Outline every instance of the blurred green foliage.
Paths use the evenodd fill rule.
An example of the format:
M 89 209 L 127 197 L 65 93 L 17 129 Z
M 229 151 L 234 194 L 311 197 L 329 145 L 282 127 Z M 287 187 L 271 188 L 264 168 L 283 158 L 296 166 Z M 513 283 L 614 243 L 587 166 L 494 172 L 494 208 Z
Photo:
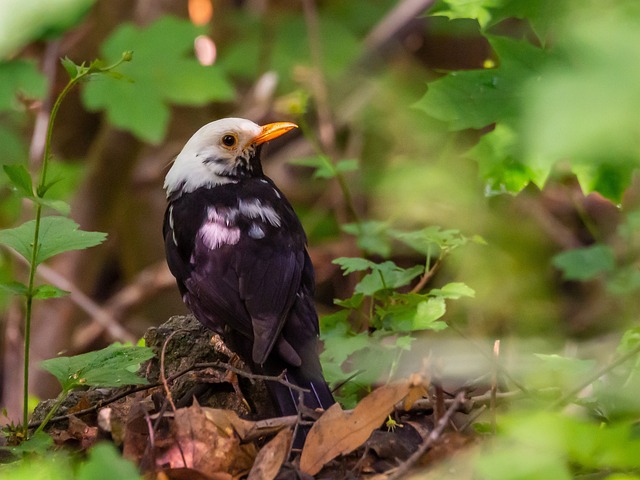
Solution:
M 84 105 L 90 110 L 105 110 L 109 120 L 113 125 L 130 131 L 142 140 L 156 144 L 164 139 L 170 117 L 169 105 L 202 105 L 212 101 L 226 101 L 234 99 L 234 91 L 223 70 L 217 67 L 206 67 L 199 64 L 192 54 L 194 38 L 205 31 L 186 20 L 170 17 L 164 17 L 148 27 L 140 29 L 131 24 L 121 25 L 102 45 L 102 55 L 107 62 L 116 61 L 125 50 L 134 50 L 137 61 L 122 66 L 118 71 L 124 79 L 104 77 L 87 85 L 83 92 Z
M 130 461 L 123 458 L 114 445 L 103 443 L 92 448 L 86 459 L 82 460 L 74 457 L 64 452 L 59 452 L 46 455 L 34 456 L 27 462 L 17 462 L 7 465 L 0 465 L 0 473 L 4 479 L 11 480 L 104 480 L 117 478 L 123 480 L 137 480 L 141 478 L 135 465 Z M 43 453 L 42 447 L 38 447 L 34 450 L 28 451 L 34 440 L 45 439 L 50 444 L 52 438 L 45 434 L 41 434 L 42 436 L 26 442 L 20 447 L 21 451 L 15 453 Z
M 50 0 L 43 2 L 36 0 L 3 0 L 0 4 L 0 59 L 8 58 L 22 47 L 36 39 L 51 39 L 57 37 L 78 23 L 90 9 L 95 0 Z

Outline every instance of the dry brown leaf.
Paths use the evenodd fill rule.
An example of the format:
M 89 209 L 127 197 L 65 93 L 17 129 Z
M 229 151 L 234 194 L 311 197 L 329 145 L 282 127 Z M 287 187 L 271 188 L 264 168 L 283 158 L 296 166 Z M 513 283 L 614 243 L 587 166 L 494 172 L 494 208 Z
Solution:
M 56 444 L 60 445 L 71 442 L 79 445 L 81 449 L 85 450 L 92 446 L 97 441 L 98 427 L 91 427 L 74 415 L 70 415 L 68 421 L 68 426 L 64 429 L 51 429 L 51 436 Z
M 429 379 L 421 373 L 414 373 L 409 376 L 408 382 L 409 384 L 409 391 L 404 400 L 403 408 L 408 411 L 416 401 L 427 396 L 428 394 Z
M 414 385 L 409 388 L 409 391 L 403 402 L 403 407 L 406 411 L 410 410 L 414 403 L 418 400 L 427 396 L 428 392 L 426 386 L 421 384 L 419 385 Z
M 229 416 L 224 413 L 211 414 L 210 410 L 196 405 L 188 408 L 178 409 L 175 413 L 172 431 L 174 441 L 155 458 L 157 467 L 182 468 L 191 468 L 209 476 L 225 473 L 236 474 L 242 471 L 249 470 L 255 457 L 255 447 L 251 445 L 241 445 Z
M 252 430 L 255 422 L 242 419 L 233 411 L 203 407 L 201 409 L 204 413 L 207 419 L 225 431 L 234 431 L 242 441 L 246 438 L 248 432 Z
M 289 429 L 283 429 L 270 441 L 260 450 L 251 469 L 247 480 L 272 480 L 276 477 L 288 455 L 293 432 Z
M 409 390 L 409 382 L 403 382 L 378 388 L 362 400 L 352 412 L 344 412 L 338 403 L 331 406 L 313 426 L 310 430 L 303 449 L 300 462 L 300 467 L 302 471 L 311 475 L 317 474 L 327 462 L 340 455 L 346 454 L 356 449 L 366 441 L 374 429 L 378 428 L 393 409 L 396 403 L 402 400 L 407 394 Z

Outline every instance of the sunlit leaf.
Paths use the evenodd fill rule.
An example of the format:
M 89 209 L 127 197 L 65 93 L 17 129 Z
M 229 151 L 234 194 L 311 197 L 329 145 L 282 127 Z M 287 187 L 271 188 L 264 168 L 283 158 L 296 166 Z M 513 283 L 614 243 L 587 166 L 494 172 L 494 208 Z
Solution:
M 480 175 L 485 182 L 485 195 L 490 196 L 506 193 L 514 194 L 519 192 L 532 182 L 542 189 L 552 169 L 554 161 L 545 162 L 524 157 L 521 151 L 521 145 L 514 129 L 504 123 L 500 123 L 490 132 L 484 135 L 472 150 L 467 154 L 478 163 Z
M 466 244 L 468 240 L 459 230 L 453 229 L 445 230 L 438 226 L 427 227 L 421 230 L 405 232 L 394 230 L 390 230 L 390 235 L 399 240 L 426 256 L 430 256 L 438 254 L 441 249 L 446 250 L 450 250 Z
M 469 18 L 477 20 L 481 27 L 485 27 L 491 22 L 492 18 L 491 9 L 502 5 L 508 0 L 440 0 L 430 12 L 430 15 L 446 17 L 450 19 L 456 19 Z
M 363 258 L 353 257 L 340 257 L 333 260 L 332 263 L 340 266 L 343 270 L 344 275 L 346 275 L 358 271 L 362 271 L 375 267 L 375 263 Z
M 465 284 L 460 282 L 452 282 L 445 285 L 439 289 L 433 289 L 429 291 L 429 295 L 441 297 L 445 299 L 458 299 L 464 297 L 468 297 L 472 298 L 475 297 L 475 291 L 469 287 Z
M 393 261 L 387 261 L 379 264 L 375 264 L 372 268 L 372 272 L 366 275 L 362 279 L 355 287 L 355 292 L 370 296 L 382 290 L 395 289 L 407 285 L 416 277 L 424 272 L 424 267 L 420 265 L 405 269 L 398 266 Z
M 98 232 L 90 232 L 79 230 L 79 225 L 69 218 L 56 216 L 46 216 L 41 219 L 39 234 L 40 241 L 36 258 L 36 265 L 57 254 L 68 251 L 88 248 L 102 243 L 106 238 L 106 234 Z M 0 231 L 0 243 L 12 248 L 29 261 L 31 261 L 36 221 L 32 220 L 14 228 Z
M 117 343 L 103 349 L 71 357 L 62 357 L 46 360 L 41 363 L 42 368 L 53 374 L 58 380 L 65 391 L 82 386 L 117 387 L 127 385 L 147 384 L 148 380 L 129 370 L 154 356 L 153 351 L 147 347 L 127 346 Z
M 525 96 L 523 84 L 538 75 L 547 58 L 546 52 L 526 41 L 493 36 L 488 38 L 499 60 L 498 68 L 453 72 L 444 77 L 429 83 L 426 95 L 415 106 L 423 110 L 429 115 L 447 123 L 451 130 L 460 130 L 469 128 L 480 129 L 498 121 L 516 121 L 521 113 L 521 104 Z
M 39 285 L 35 290 L 34 294 L 34 298 L 40 299 L 59 298 L 68 295 L 70 292 L 61 289 L 52 285 Z

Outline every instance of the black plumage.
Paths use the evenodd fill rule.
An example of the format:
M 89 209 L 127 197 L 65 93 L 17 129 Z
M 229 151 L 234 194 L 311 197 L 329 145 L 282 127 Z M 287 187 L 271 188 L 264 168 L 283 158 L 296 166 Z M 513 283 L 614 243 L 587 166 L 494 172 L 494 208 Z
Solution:
M 189 191 L 182 185 L 168 187 L 168 203 L 163 226 L 167 262 L 176 280 L 184 301 L 200 322 L 223 336 L 255 372 L 278 376 L 285 369 L 287 381 L 310 390 L 304 396 L 304 404 L 311 408 L 328 408 L 335 401 L 324 379 L 318 355 L 318 319 L 313 301 L 314 287 L 314 271 L 306 247 L 306 234 L 291 205 L 271 180 L 262 173 L 259 156 L 261 146 L 249 145 L 234 159 L 233 168 L 228 168 L 229 158 L 224 162 L 214 156 L 204 157 L 202 162 L 225 163 L 225 169 L 217 181 L 205 182 Z M 298 394 L 276 382 L 266 382 L 280 415 L 297 414 Z

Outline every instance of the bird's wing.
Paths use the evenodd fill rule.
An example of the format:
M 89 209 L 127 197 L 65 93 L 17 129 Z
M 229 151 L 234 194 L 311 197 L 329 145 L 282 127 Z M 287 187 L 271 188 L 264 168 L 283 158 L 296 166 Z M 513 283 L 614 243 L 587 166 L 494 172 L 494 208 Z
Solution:
M 304 258 L 304 251 L 298 246 L 292 248 L 288 238 L 288 232 L 281 232 L 276 238 L 262 241 L 271 245 L 261 247 L 260 252 L 250 253 L 241 248 L 237 253 L 237 269 L 240 282 L 239 289 L 240 295 L 251 317 L 254 340 L 252 354 L 253 361 L 260 365 L 264 363 L 280 336 L 281 331 L 286 321 L 299 289 Z M 289 362 L 295 364 L 300 363 L 294 352 L 279 352 L 286 355 Z

